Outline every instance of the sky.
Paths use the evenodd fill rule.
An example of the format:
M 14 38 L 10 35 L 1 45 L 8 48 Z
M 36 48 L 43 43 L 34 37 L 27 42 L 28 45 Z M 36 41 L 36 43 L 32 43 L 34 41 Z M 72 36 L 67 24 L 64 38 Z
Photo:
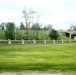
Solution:
M 64 30 L 69 29 L 70 25 L 72 24 L 76 24 L 76 0 L 0 0 L 0 23 L 5 22 L 15 22 L 15 23 L 17 26 L 21 24 L 19 23 L 22 22 L 24 23 L 24 19 L 22 13 L 22 12 L 24 8 L 25 5 L 27 8 L 31 8 L 35 11 L 40 15 L 39 20 L 39 22 L 43 24 L 43 25 L 52 24 L 53 26 L 53 28 L 58 29 L 62 29 Z

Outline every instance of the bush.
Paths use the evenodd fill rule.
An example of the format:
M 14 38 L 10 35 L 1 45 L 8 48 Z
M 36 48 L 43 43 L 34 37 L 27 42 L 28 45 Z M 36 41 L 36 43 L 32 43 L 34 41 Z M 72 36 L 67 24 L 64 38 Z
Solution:
M 15 34 L 15 24 L 10 22 L 6 23 L 6 32 L 5 30 L 6 39 L 11 39 L 12 41 L 15 37 L 14 38 Z
M 49 37 L 53 40 L 57 40 L 59 36 L 58 32 L 56 30 L 52 29 L 49 34 Z

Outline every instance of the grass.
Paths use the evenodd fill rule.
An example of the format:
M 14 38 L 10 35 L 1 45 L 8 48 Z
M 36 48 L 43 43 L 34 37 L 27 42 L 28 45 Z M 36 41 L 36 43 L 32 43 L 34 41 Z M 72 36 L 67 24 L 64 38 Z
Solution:
M 70 39 L 70 38 L 65 36 L 65 35 L 60 34 L 59 38 L 62 40 L 72 40 L 74 39 Z
M 16 71 L 31 70 L 46 71 L 54 71 L 69 72 L 67 71 L 71 72 L 74 71 L 75 73 L 76 69 L 76 44 L 51 44 L 45 45 L 40 44 L 36 45 L 0 45 L 0 71 Z

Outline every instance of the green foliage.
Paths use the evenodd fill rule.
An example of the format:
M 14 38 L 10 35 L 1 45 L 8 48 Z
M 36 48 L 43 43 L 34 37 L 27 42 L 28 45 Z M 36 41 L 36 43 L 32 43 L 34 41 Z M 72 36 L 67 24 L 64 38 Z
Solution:
M 57 40 L 59 36 L 58 32 L 56 30 L 52 29 L 49 34 L 49 37 L 52 39 Z
M 42 25 L 38 23 L 36 23 L 32 25 L 32 29 L 35 30 L 40 30 Z
M 5 30 L 5 23 L 3 21 L 0 25 L 0 29 L 3 30 Z
M 19 45 L 15 44 L 17 45 L 0 45 L 0 69 L 1 73 L 3 71 L 16 71 L 31 70 L 47 70 L 57 72 L 57 71 L 60 72 L 69 72 L 76 71 L 76 44 L 53 44 L 49 45 L 51 44 L 45 45 L 40 44 L 32 45 Z
M 61 40 L 72 40 L 74 39 L 69 39 L 71 38 L 64 36 L 66 35 L 60 34 L 59 35 L 58 39 Z
M 38 30 L 38 39 L 40 40 L 47 39 L 45 40 L 50 40 L 50 37 L 48 36 L 49 34 L 49 30 Z M 17 40 L 26 39 L 26 30 L 21 30 L 17 29 L 16 31 L 17 35 Z M 30 39 L 31 40 L 36 39 L 36 31 L 34 29 L 34 37 L 33 34 L 33 30 L 30 30 L 29 34 L 30 36 L 29 35 Z M 69 38 L 64 35 L 60 34 L 59 35 L 58 40 L 73 40 Z M 0 30 L 0 36 L 1 34 L 0 39 L 6 39 L 5 36 L 5 31 L 4 30 Z
M 25 30 L 25 27 L 23 23 L 20 23 L 20 30 Z
M 68 30 L 76 31 L 76 24 L 74 25 L 70 25 L 70 29 Z
M 39 31 L 40 30 L 42 25 L 38 23 L 36 23 L 32 25 L 33 35 L 33 39 L 39 40 L 37 39 L 39 39 L 38 35 Z
M 52 25 L 50 24 L 48 24 L 44 26 L 44 30 L 52 30 Z
M 6 32 L 5 30 L 6 39 L 10 39 L 13 40 L 15 35 L 15 24 L 11 22 L 7 22 L 9 23 L 6 23 Z
M 5 38 L 6 40 L 5 35 L 5 30 L 0 30 L 0 36 L 1 34 L 0 39 L 4 40 Z

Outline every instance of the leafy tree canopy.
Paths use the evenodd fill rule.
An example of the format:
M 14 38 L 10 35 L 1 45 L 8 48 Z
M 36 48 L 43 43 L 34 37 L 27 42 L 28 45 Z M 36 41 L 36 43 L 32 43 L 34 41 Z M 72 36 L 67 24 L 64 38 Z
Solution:
M 14 38 L 15 34 L 15 24 L 11 22 L 7 22 L 9 23 L 6 23 L 6 32 L 5 30 L 6 39 L 11 39 L 12 41 L 15 37 Z
M 52 29 L 49 34 L 49 37 L 53 40 L 57 40 L 59 36 L 58 32 L 54 29 Z
M 20 26 L 20 30 L 25 30 L 25 27 L 23 23 L 21 21 Z

